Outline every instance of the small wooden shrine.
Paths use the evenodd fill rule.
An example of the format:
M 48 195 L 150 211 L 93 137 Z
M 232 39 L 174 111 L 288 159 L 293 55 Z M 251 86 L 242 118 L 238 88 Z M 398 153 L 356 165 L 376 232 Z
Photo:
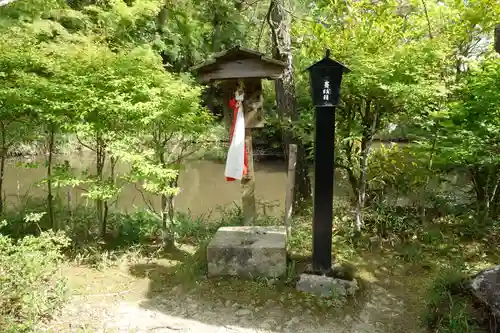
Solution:
M 238 46 L 215 55 L 213 59 L 195 66 L 191 69 L 196 75 L 200 83 L 206 84 L 215 81 L 219 81 L 223 92 L 224 103 L 227 107 L 229 102 L 235 95 L 237 91 L 245 95 L 242 103 L 245 123 L 245 142 L 248 160 L 247 173 L 243 178 L 241 182 L 243 186 L 242 202 L 245 226 L 251 224 L 256 217 L 255 182 L 253 168 L 252 137 L 252 129 L 264 127 L 263 101 L 262 90 L 262 79 L 276 80 L 281 76 L 286 66 L 284 62 L 279 61 L 266 57 L 263 53 Z

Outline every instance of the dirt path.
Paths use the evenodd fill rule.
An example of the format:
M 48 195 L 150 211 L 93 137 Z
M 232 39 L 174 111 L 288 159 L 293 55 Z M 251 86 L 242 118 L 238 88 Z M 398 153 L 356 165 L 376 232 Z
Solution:
M 235 290 L 230 290 L 236 282 L 215 282 L 207 280 L 196 283 L 188 289 L 168 282 L 158 269 L 159 265 L 155 263 L 156 270 L 148 272 L 147 277 L 131 273 L 131 267 L 111 268 L 100 271 L 85 267 L 65 267 L 63 274 L 67 276 L 72 294 L 69 302 L 55 319 L 40 329 L 40 331 L 59 333 L 133 332 L 137 333 L 156 332 L 236 333 L 279 332 L 307 333 L 311 332 L 340 333 L 355 332 L 364 333 L 419 332 L 414 312 L 408 311 L 409 305 L 378 283 L 371 283 L 357 302 L 342 308 L 318 311 L 313 298 L 305 298 L 303 302 L 296 303 L 293 296 L 288 291 L 275 288 L 253 287 L 249 285 L 241 285 Z M 258 289 L 263 295 L 259 297 L 252 295 Z

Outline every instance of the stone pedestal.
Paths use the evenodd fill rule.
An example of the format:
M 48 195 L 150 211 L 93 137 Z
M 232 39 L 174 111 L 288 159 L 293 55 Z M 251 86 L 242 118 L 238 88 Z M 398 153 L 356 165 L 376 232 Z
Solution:
M 265 277 L 278 277 L 286 274 L 286 232 L 284 227 L 237 226 L 239 227 L 223 227 L 219 229 L 210 243 L 207 248 L 208 272 L 209 276 L 238 276 L 246 278 Z

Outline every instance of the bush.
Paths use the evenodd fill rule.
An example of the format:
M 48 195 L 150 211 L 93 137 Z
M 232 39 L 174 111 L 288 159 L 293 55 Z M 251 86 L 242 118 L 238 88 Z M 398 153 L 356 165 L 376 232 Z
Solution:
M 38 236 L 26 236 L 16 241 L 7 236 L 0 234 L 0 332 L 27 332 L 42 319 L 47 317 L 63 303 L 65 294 L 65 285 L 63 279 L 56 274 L 62 258 L 61 250 L 69 244 L 69 239 L 62 233 L 43 232 Z
M 454 170 L 448 165 L 439 167 L 435 165 L 429 171 L 429 153 L 417 145 L 409 145 L 402 148 L 396 144 L 388 147 L 383 145 L 371 154 L 368 174 L 368 189 L 367 194 L 370 202 L 392 206 L 407 206 L 421 209 L 425 207 L 429 215 L 436 215 L 455 214 L 461 212 L 467 212 L 473 202 L 471 195 L 471 185 L 466 173 L 462 170 Z
M 472 296 L 467 287 L 468 276 L 459 269 L 452 268 L 440 273 L 432 285 L 426 297 L 426 303 L 427 307 L 423 317 L 423 321 L 430 331 L 438 333 L 472 333 L 487 332 L 482 329 L 485 319 L 485 312 L 474 304 Z
M 109 243 L 114 248 L 133 245 L 135 244 L 148 243 L 157 239 L 161 234 L 161 221 L 159 217 L 153 213 L 147 210 L 138 210 L 130 214 L 117 212 L 110 213 L 108 224 L 109 236 L 110 236 Z
M 391 146 L 382 145 L 370 155 L 368 174 L 368 185 L 367 194 L 370 200 L 368 201 L 383 202 L 391 206 L 405 204 L 421 203 L 421 190 L 425 183 L 428 175 L 424 159 L 415 152 L 411 146 L 400 146 L 396 144 L 389 145 Z

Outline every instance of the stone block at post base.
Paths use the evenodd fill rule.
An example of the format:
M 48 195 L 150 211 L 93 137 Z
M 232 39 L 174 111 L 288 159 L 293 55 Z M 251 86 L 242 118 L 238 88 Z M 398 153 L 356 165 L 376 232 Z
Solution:
M 327 298 L 333 297 L 333 298 L 353 296 L 359 288 L 356 280 L 349 281 L 331 277 L 308 274 L 301 274 L 296 286 L 297 291 L 314 294 L 317 296 Z
M 218 230 L 207 248 L 208 276 L 237 276 L 245 278 L 266 277 L 276 277 L 283 276 L 286 272 L 286 231 L 284 227 L 277 227 L 239 226 L 237 227 L 223 227 Z

